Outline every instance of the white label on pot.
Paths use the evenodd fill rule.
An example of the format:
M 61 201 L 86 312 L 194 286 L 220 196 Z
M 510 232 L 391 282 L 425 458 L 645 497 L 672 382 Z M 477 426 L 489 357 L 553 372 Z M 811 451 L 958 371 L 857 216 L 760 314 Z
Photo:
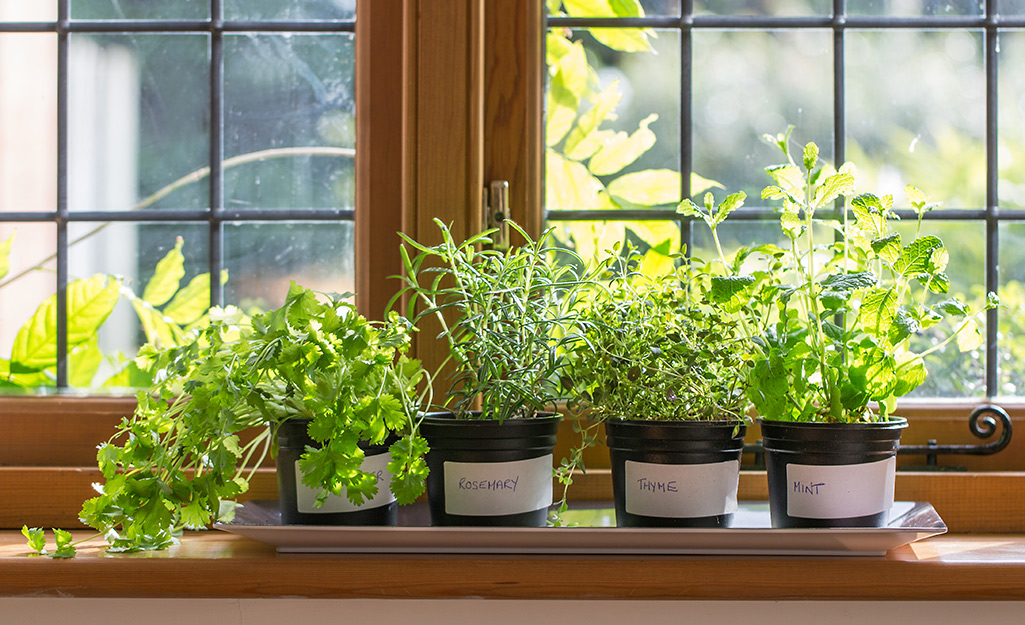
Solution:
M 737 495 L 740 462 L 736 460 L 716 463 L 694 464 L 657 464 L 631 461 L 627 460 L 625 464 L 625 506 L 627 513 L 666 518 L 697 518 L 732 513 L 737 510 Z
M 850 518 L 878 514 L 891 508 L 893 504 L 896 458 L 892 457 L 885 460 L 853 465 L 809 465 L 787 464 L 787 514 L 791 516 L 820 519 Z
M 509 462 L 479 463 L 445 461 L 444 466 L 445 510 L 449 514 L 472 516 L 490 516 L 531 512 L 550 506 L 553 500 L 553 454 L 548 454 L 537 458 Z
M 396 499 L 389 487 L 391 475 L 387 468 L 390 457 L 390 453 L 381 453 L 365 457 L 361 467 L 362 471 L 376 475 L 377 479 L 378 490 L 376 495 L 358 506 L 350 502 L 347 497 L 330 494 L 322 507 L 315 507 L 317 491 L 302 483 L 302 476 L 299 466 L 299 460 L 295 464 L 295 475 L 297 495 L 297 508 L 300 513 L 311 514 L 353 512 L 359 510 L 381 507 L 390 504 Z

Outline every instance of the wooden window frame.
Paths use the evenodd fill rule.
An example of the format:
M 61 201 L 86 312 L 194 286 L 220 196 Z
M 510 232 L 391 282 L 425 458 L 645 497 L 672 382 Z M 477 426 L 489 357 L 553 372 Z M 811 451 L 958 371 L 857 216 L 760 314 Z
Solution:
M 356 277 L 359 307 L 364 314 L 379 319 L 397 286 L 389 277 L 400 273 L 397 230 L 429 243 L 437 232 L 431 220 L 436 217 L 452 225 L 455 236 L 467 236 L 481 227 L 481 192 L 486 181 L 498 179 L 511 181 L 512 217 L 535 235 L 542 226 L 542 97 L 543 3 L 538 0 L 491 2 L 484 0 L 375 0 L 358 3 L 356 49 L 357 162 Z M 0 502 L 0 527 L 19 527 L 22 523 L 63 526 L 73 522 L 90 482 L 98 479 L 94 461 L 95 445 L 108 438 L 116 424 L 134 409 L 134 397 L 0 396 Z M 996 457 L 942 459 L 941 464 L 963 464 L 974 473 L 918 478 L 915 496 L 933 493 L 961 501 L 963 492 L 975 492 L 966 505 L 977 506 L 979 518 L 998 510 L 1017 520 L 997 527 L 1025 531 L 1025 516 L 1002 504 L 1008 488 L 1021 488 L 1025 476 L 1025 445 L 1020 439 Z M 974 443 L 967 429 L 967 415 L 979 400 L 905 402 L 904 409 L 913 422 L 905 442 Z M 444 345 L 422 339 L 418 353 L 428 367 L 442 361 Z M 249 497 L 274 496 L 273 472 L 269 468 L 254 481 Z M 1025 418 L 1025 403 L 1002 404 L 1016 421 Z M 579 496 L 601 493 L 601 473 L 591 488 L 583 486 Z M 963 508 L 961 527 L 970 527 L 973 508 Z M 750 486 L 748 495 L 758 496 L 758 489 Z

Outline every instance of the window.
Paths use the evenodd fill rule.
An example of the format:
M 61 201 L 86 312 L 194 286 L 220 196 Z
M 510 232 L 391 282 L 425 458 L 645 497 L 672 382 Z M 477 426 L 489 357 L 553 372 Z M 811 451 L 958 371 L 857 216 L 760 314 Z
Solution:
M 551 88 L 548 95 L 546 220 L 559 228 L 565 241 L 585 253 L 618 240 L 638 244 L 652 267 L 672 263 L 669 254 L 685 249 L 706 259 L 712 256 L 706 231 L 673 211 L 681 197 L 700 198 L 711 184 L 748 193 L 747 206 L 734 215 L 727 238 L 739 246 L 778 231 L 774 212 L 758 199 L 768 180 L 762 168 L 779 162 L 779 151 L 759 139 L 795 124 L 794 145 L 815 140 L 828 160 L 858 164 L 865 191 L 893 194 L 898 208 L 907 210 L 902 188 L 911 183 L 944 204 L 927 215 L 929 231 L 940 235 L 951 251 L 951 292 L 980 306 L 987 290 L 1001 293 L 1007 306 L 987 313 L 982 347 L 961 354 L 953 345 L 933 361 L 929 378 L 916 396 L 957 398 L 1018 397 L 1025 394 L 1021 354 L 1025 346 L 1025 317 L 1021 315 L 1023 199 L 1022 188 L 1025 86 L 1015 64 L 1024 42 L 1025 3 L 1010 1 L 925 0 L 906 2 L 879 0 L 752 2 L 641 0 L 637 2 L 549 2 L 548 57 Z M 623 142 L 619 153 L 596 152 L 587 143 L 602 133 Z M 604 106 L 615 111 L 615 118 L 592 130 L 584 116 Z M 592 84 L 571 83 L 573 63 L 586 63 Z
M 324 290 L 354 291 L 355 1 L 342 2 L 120 2 L 109 0 L 66 0 L 58 3 L 0 3 L 0 91 L 0 136 L 1 240 L 11 240 L 13 267 L 2 286 L 0 353 L 12 355 L 12 377 L 24 386 L 54 384 L 59 387 L 132 386 L 130 359 L 143 341 L 166 344 L 199 318 L 209 303 L 232 304 L 248 311 L 271 308 L 281 302 L 290 278 Z M 55 293 L 55 325 L 18 338 L 17 331 L 32 312 L 25 303 L 39 303 Z M 94 332 L 100 299 L 116 298 L 121 296 L 107 323 Z M 96 274 L 119 276 L 119 281 L 80 282 Z M 153 275 L 162 259 L 181 267 Z

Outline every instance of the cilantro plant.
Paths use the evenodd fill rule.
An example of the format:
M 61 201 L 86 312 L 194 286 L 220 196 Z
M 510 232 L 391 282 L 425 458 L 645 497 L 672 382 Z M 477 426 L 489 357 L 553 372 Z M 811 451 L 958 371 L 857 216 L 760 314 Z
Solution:
M 746 331 L 759 348 L 751 374 L 748 395 L 760 416 L 772 420 L 850 422 L 883 420 L 894 411 L 897 399 L 918 387 L 926 379 L 925 357 L 954 340 L 962 350 L 974 349 L 983 341 L 976 319 L 985 309 L 998 305 L 996 295 L 990 294 L 981 310 L 973 311 L 959 299 L 948 297 L 947 252 L 939 238 L 922 232 L 923 216 L 935 207 L 921 191 L 909 185 L 904 191 L 917 217 L 913 241 L 905 242 L 891 225 L 897 218 L 892 197 L 856 192 L 856 168 L 848 162 L 837 170 L 821 162 L 816 144 L 805 144 L 798 163 L 790 153 L 789 131 L 773 138 L 787 161 L 767 170 L 774 183 L 763 190 L 762 198 L 779 202 L 780 224 L 787 249 L 771 243 L 738 251 L 731 263 L 722 254 L 715 228 L 744 203 L 744 194 L 734 194 L 717 207 L 709 194 L 702 209 L 687 200 L 680 205 L 680 212 L 703 219 L 711 229 L 723 266 L 718 284 L 718 299 L 735 301 Z M 951 319 L 954 326 L 940 343 L 922 351 L 915 351 L 912 340 L 919 332 Z M 758 259 L 755 270 L 743 273 L 753 259 Z M 842 198 L 842 209 L 831 210 L 833 202 Z M 832 220 L 816 216 L 828 211 Z M 834 234 L 822 238 L 823 230 Z
M 83 504 L 80 519 L 106 536 L 113 552 L 161 549 L 173 544 L 183 529 L 200 529 L 217 520 L 230 520 L 236 507 L 234 500 L 247 490 L 250 477 L 270 450 L 278 426 L 288 419 L 309 418 L 308 432 L 319 447 L 308 447 L 299 461 L 304 483 L 318 491 L 318 504 L 331 493 L 342 494 L 357 505 L 378 492 L 377 477 L 359 470 L 364 456 L 359 443 L 381 444 L 392 434 L 400 438 L 390 445 L 391 488 L 399 503 L 411 503 L 424 491 L 426 442 L 417 434 L 417 386 L 424 376 L 418 361 L 407 359 L 410 325 L 397 315 L 382 323 L 367 322 L 342 295 L 315 293 L 293 283 L 283 307 L 254 317 L 249 325 L 238 311 L 215 311 L 210 324 L 185 344 L 161 350 L 147 349 L 139 355 L 144 368 L 155 372 L 156 383 L 138 396 L 139 405 L 133 417 L 124 420 L 110 441 L 99 446 L 97 459 L 106 483 L 96 486 L 99 494 Z M 42 546 L 39 531 L 24 529 L 32 547 Z
M 555 254 L 575 255 L 552 245 L 552 230 L 548 230 L 535 242 L 516 223 L 506 222 L 527 242 L 504 250 L 488 249 L 490 230 L 457 243 L 444 223 L 434 220 L 442 234 L 442 242 L 429 248 L 404 235 L 401 253 L 405 269 L 404 288 L 393 298 L 392 305 L 401 297 L 408 296 L 408 316 L 418 321 L 433 316 L 441 326 L 440 338 L 448 343 L 451 383 L 444 404 L 460 418 L 504 419 L 533 417 L 539 411 L 554 410 L 555 402 L 563 398 L 558 381 L 569 339 L 565 333 L 574 320 L 576 299 L 582 282 L 577 262 L 555 263 Z M 407 245 L 418 253 L 411 257 Z

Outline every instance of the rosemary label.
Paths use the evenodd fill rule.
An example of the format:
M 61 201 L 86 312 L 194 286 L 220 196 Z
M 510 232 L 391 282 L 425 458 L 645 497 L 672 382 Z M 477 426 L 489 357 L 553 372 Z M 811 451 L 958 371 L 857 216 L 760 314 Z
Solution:
M 655 464 L 626 460 L 625 465 L 625 506 L 628 513 L 646 516 L 668 518 L 696 518 L 733 513 L 738 509 L 737 496 L 740 463 L 736 460 L 716 463 L 694 464 Z
M 787 514 L 796 517 L 822 519 L 850 518 L 877 514 L 890 509 L 893 505 L 896 458 L 892 457 L 881 461 L 850 465 L 809 465 L 787 464 Z
M 306 514 L 335 513 L 349 512 L 385 506 L 397 500 L 389 487 L 391 476 L 387 469 L 387 465 L 390 459 L 390 453 L 381 453 L 365 457 L 361 467 L 362 471 L 377 475 L 378 489 L 377 494 L 359 506 L 352 503 L 344 496 L 330 494 L 322 507 L 314 507 L 317 491 L 310 488 L 302 483 L 302 476 L 297 459 L 295 466 L 295 474 L 298 512 Z
M 551 506 L 553 499 L 553 454 L 549 454 L 536 458 L 517 461 L 490 463 L 456 462 L 450 461 L 444 462 L 445 506 L 447 514 L 474 516 L 492 516 L 530 512 Z

